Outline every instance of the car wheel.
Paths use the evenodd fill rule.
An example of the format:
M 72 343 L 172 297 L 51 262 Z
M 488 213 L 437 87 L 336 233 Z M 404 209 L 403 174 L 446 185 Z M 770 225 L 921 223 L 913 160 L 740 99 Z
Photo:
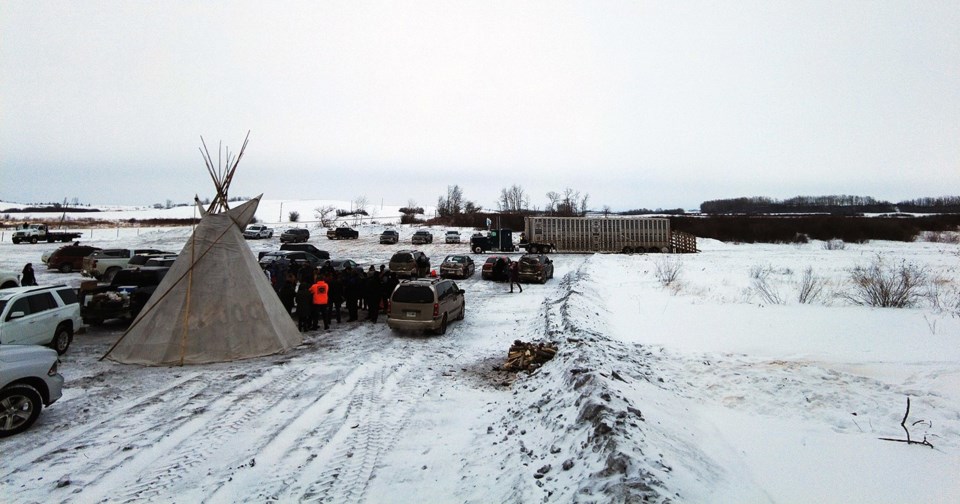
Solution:
M 65 263 L 60 265 L 58 269 L 62 273 L 70 273 L 74 270 L 73 269 L 72 265 L 68 263 Z
M 13 238 L 12 240 L 14 244 L 18 244 L 20 243 L 20 239 L 16 238 Z
M 480 254 L 483 253 L 483 249 L 479 246 L 475 246 L 473 249 L 474 253 Z
M 0 393 L 0 437 L 7 437 L 25 431 L 35 422 L 39 415 L 42 407 L 42 399 L 38 391 L 32 386 L 25 384 L 17 384 L 4 388 Z
M 464 320 L 465 316 L 465 301 L 461 306 L 461 311 L 459 315 L 458 320 Z
M 32 244 L 36 244 L 38 241 L 37 237 L 31 237 L 30 242 Z
M 53 338 L 49 345 L 50 347 L 57 351 L 58 355 L 63 355 L 69 347 L 72 339 L 72 335 L 70 329 L 65 325 L 59 325 L 56 330 Z
M 446 313 L 442 316 L 440 327 L 437 329 L 436 334 L 440 335 L 444 335 L 446 333 L 447 325 L 447 317 Z
M 106 282 L 111 282 L 114 277 L 122 268 L 116 267 L 112 267 L 108 268 L 100 280 Z

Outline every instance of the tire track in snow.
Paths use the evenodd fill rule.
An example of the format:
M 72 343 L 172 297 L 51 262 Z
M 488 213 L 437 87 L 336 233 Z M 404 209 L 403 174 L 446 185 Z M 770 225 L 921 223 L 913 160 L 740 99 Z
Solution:
M 45 465 L 55 475 L 54 469 L 60 466 L 72 467 L 79 458 L 95 460 L 91 464 L 102 466 L 105 459 L 116 451 L 117 445 L 129 442 L 135 444 L 151 443 L 150 439 L 157 439 L 163 436 L 166 431 L 158 431 L 142 419 L 161 415 L 166 407 L 167 398 L 177 398 L 186 391 L 199 391 L 206 387 L 200 373 L 191 373 L 178 379 L 168 382 L 161 388 L 118 410 L 105 413 L 106 418 L 85 426 L 71 428 L 69 437 L 62 439 L 56 439 L 18 457 L 29 462 L 27 464 L 5 468 L 0 478 L 5 484 L 16 485 L 16 476 L 29 466 L 40 464 Z M 118 432 L 123 434 L 123 440 L 117 441 Z
M 237 443 L 242 444 L 250 433 L 246 426 L 259 416 L 267 412 L 310 376 L 304 369 L 288 367 L 275 368 L 252 380 L 242 382 L 221 393 L 217 399 L 204 403 L 197 409 L 182 414 L 181 421 L 170 429 L 165 429 L 161 439 L 125 460 L 122 465 L 107 468 L 83 488 L 85 500 L 96 501 L 104 498 L 116 502 L 150 501 L 171 496 L 173 488 L 182 489 L 191 485 L 183 483 L 184 479 L 202 480 L 211 475 L 203 469 L 206 462 L 221 450 L 228 450 Z

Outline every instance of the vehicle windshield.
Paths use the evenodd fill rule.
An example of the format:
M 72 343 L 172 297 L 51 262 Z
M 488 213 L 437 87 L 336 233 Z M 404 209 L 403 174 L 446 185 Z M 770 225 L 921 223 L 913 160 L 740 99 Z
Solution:
M 406 262 L 413 261 L 412 255 L 408 253 L 397 253 L 392 258 L 391 262 Z
M 405 303 L 433 303 L 433 292 L 429 287 L 423 286 L 419 286 L 401 285 L 393 294 L 392 298 L 394 302 Z

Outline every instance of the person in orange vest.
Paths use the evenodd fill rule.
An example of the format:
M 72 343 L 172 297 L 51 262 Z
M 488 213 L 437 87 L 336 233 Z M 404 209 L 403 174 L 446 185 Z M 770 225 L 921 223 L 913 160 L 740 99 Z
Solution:
M 324 325 L 324 329 L 328 331 L 330 324 L 329 297 L 329 287 L 322 276 L 318 276 L 317 281 L 309 288 L 313 296 L 313 306 L 314 310 L 313 323 L 313 330 L 319 329 L 319 320 L 322 315 Z

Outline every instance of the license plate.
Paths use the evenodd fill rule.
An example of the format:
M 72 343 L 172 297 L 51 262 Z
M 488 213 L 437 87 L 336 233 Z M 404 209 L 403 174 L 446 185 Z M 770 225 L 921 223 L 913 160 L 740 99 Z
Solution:
M 416 318 L 418 314 L 418 312 L 414 311 L 405 311 L 404 313 L 405 317 L 410 318 Z

